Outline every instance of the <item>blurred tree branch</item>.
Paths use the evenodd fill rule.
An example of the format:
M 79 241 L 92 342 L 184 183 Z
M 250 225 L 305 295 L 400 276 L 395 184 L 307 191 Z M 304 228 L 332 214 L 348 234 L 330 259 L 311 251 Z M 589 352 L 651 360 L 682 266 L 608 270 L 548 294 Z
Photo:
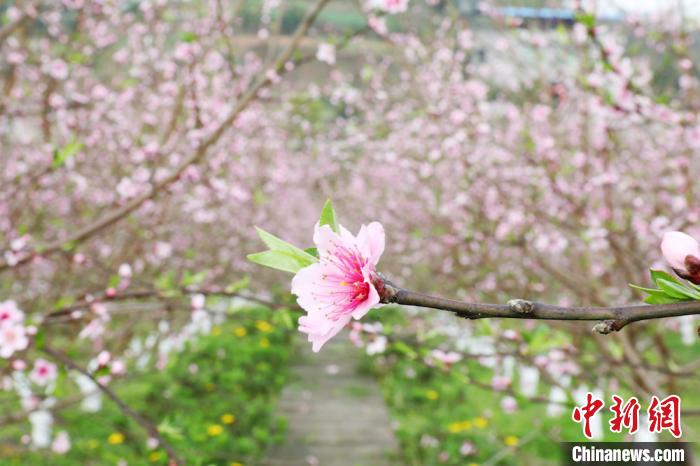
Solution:
M 169 459 L 169 466 L 175 466 L 179 464 L 184 464 L 173 448 L 161 435 L 157 428 L 153 423 L 131 408 L 120 398 L 116 394 L 112 389 L 102 383 L 91 373 L 78 365 L 70 358 L 64 354 L 47 346 L 43 346 L 42 351 L 63 364 L 66 368 L 74 370 L 82 374 L 92 380 L 98 388 L 101 391 L 114 402 L 125 415 L 131 418 L 143 427 L 151 437 L 156 439 L 166 452 Z
M 270 69 L 261 72 L 254 84 L 241 97 L 225 119 L 201 142 L 195 152 L 185 159 L 168 175 L 161 180 L 151 185 L 150 189 L 92 223 L 68 235 L 40 248 L 22 255 L 13 266 L 4 259 L 0 260 L 0 271 L 19 266 L 29 263 L 34 258 L 40 256 L 44 257 L 60 251 L 68 244 L 73 245 L 82 242 L 105 229 L 118 222 L 139 208 L 147 201 L 154 198 L 166 188 L 179 179 L 181 175 L 189 166 L 199 163 L 207 154 L 209 148 L 215 144 L 232 125 L 238 117 L 258 95 L 261 90 L 271 84 L 275 78 L 287 72 L 286 65 L 294 53 L 320 12 L 330 0 L 319 0 L 308 12 L 296 30 L 287 47 L 278 57 Z

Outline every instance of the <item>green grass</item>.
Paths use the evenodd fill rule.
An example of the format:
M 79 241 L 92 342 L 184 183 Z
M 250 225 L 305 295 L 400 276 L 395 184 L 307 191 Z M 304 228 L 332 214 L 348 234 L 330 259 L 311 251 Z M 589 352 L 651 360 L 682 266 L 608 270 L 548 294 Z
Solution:
M 504 394 L 489 389 L 493 371 L 472 359 L 463 360 L 449 369 L 431 367 L 425 364 L 424 359 L 430 349 L 438 346 L 443 339 L 425 334 L 420 344 L 391 343 L 385 354 L 365 359 L 364 368 L 381 378 L 385 399 L 398 426 L 396 432 L 401 446 L 402 464 L 419 466 L 463 466 L 472 464 L 507 465 L 557 465 L 561 462 L 559 441 L 584 441 L 582 426 L 571 421 L 571 408 L 565 407 L 561 417 L 547 417 L 547 405 L 516 396 L 519 410 L 512 414 L 504 413 L 499 404 Z M 528 332 L 521 332 L 532 354 L 543 353 L 567 340 L 569 336 L 543 324 Z M 678 378 L 678 389 L 674 392 L 682 397 L 684 409 L 697 408 L 700 404 L 699 388 L 695 377 Z M 604 441 L 625 441 L 625 434 L 611 434 L 607 423 L 610 418 L 611 395 L 616 392 L 626 400 L 632 394 L 623 389 L 604 394 Z M 697 348 L 682 345 L 676 333 L 669 332 L 665 340 L 674 356 L 681 360 L 691 360 L 693 355 L 697 356 Z M 379 314 L 390 334 L 407 322 L 401 312 L 385 307 Z M 683 440 L 692 441 L 700 428 L 698 416 L 681 417 L 684 430 Z M 471 442 L 476 448 L 475 454 L 461 455 L 460 448 L 464 442 Z M 541 378 L 537 395 L 547 397 L 550 388 Z M 641 408 L 640 421 L 645 418 L 649 400 L 640 397 Z M 597 348 L 583 348 L 592 358 L 596 358 Z M 581 382 L 590 383 L 585 375 L 573 384 L 575 388 Z M 673 440 L 669 434 L 664 433 L 660 440 Z M 518 388 L 517 369 L 512 385 Z
M 159 426 L 162 434 L 189 465 L 206 465 L 257 464 L 267 446 L 284 440 L 285 421 L 275 415 L 275 399 L 286 381 L 290 344 L 287 312 L 257 308 L 237 312 L 227 323 L 213 327 L 211 335 L 200 337 L 172 359 L 164 370 L 133 374 L 128 379 L 114 383 L 115 390 L 129 405 Z M 20 436 L 30 431 L 29 423 L 24 422 L 0 430 L 0 437 L 6 440 L 0 450 L 0 464 L 15 465 L 49 464 L 53 466 L 108 465 L 124 460 L 131 465 L 165 465 L 167 461 L 164 451 L 159 448 L 151 450 L 146 446 L 147 434 L 105 397 L 100 413 L 85 413 L 75 406 L 60 411 L 55 419 L 54 432 L 65 429 L 71 437 L 72 449 L 62 457 L 45 451 L 31 451 L 20 444 Z M 73 381 L 62 379 L 57 390 L 67 394 L 75 391 Z

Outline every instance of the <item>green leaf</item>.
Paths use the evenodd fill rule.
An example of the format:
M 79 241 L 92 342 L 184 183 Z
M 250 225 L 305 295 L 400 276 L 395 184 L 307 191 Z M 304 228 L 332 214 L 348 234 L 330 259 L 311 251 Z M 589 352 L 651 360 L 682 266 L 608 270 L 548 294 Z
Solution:
M 184 439 L 181 429 L 171 424 L 169 420 L 163 420 L 157 427 L 158 432 L 172 439 L 179 440 Z
M 111 275 L 108 281 L 108 287 L 113 288 L 117 288 L 121 280 L 120 276 L 115 274 L 116 275 Z
M 305 257 L 293 254 L 286 251 L 274 250 L 270 250 L 252 254 L 247 256 L 248 260 L 261 265 L 280 270 L 293 273 L 297 273 L 301 269 L 316 262 L 316 259 L 311 256 L 312 260 L 305 259 Z
M 315 257 L 301 249 L 267 232 L 256 226 L 256 231 L 263 242 L 273 251 L 279 251 L 287 253 L 297 257 L 303 261 L 309 261 L 309 264 L 318 261 Z
M 403 354 L 407 356 L 408 358 L 413 359 L 417 358 L 417 353 L 409 346 L 405 343 L 401 341 L 397 341 L 392 344 L 392 348 L 398 352 Z
M 668 273 L 664 271 L 660 270 L 656 270 L 650 269 L 650 272 L 652 280 L 658 285 L 658 280 L 661 279 L 674 283 L 678 283 L 677 279 L 675 277 Z
M 34 343 L 37 350 L 41 350 L 44 347 L 46 334 L 45 330 L 43 328 L 39 327 L 39 329 L 37 333 L 34 338 Z
M 185 287 L 195 285 L 202 283 L 205 279 L 207 275 L 208 271 L 203 271 L 196 273 L 190 272 L 189 270 L 185 270 L 181 279 L 181 285 Z
M 339 227 L 337 219 L 336 214 L 333 208 L 332 202 L 329 198 L 325 203 L 322 210 L 319 221 L 319 226 L 328 225 L 331 227 L 334 232 L 339 233 Z
M 588 28 L 591 28 L 595 26 L 596 22 L 596 18 L 594 14 L 588 13 L 583 13 L 576 15 L 576 21 L 577 21 L 582 24 Z
M 660 293 L 658 292 L 664 293 L 660 290 L 655 288 L 648 288 L 639 286 L 632 284 L 627 284 L 632 288 L 649 294 Z
M 189 31 L 182 33 L 181 38 L 182 41 L 186 43 L 190 43 L 194 42 L 198 40 L 198 36 L 196 33 Z
M 318 251 L 317 248 L 305 248 L 304 251 L 313 256 L 317 258 L 319 257 Z
M 84 146 L 84 144 L 77 141 L 74 139 L 61 149 L 55 150 L 52 164 L 52 168 L 58 168 L 64 165 L 67 160 L 77 154 Z
M 250 276 L 246 275 L 241 279 L 227 286 L 224 290 L 228 293 L 235 293 L 239 291 L 248 287 L 250 282 Z
M 296 324 L 295 319 L 293 319 L 292 314 L 289 310 L 285 309 L 281 309 L 273 315 L 273 321 L 280 324 L 288 330 L 296 329 L 297 325 Z
M 644 299 L 645 303 L 653 305 L 656 304 L 667 304 L 674 303 L 680 301 L 684 301 L 681 299 L 677 299 L 666 295 L 653 294 L 648 296 Z
M 166 291 L 175 289 L 175 271 L 171 270 L 162 274 L 156 278 L 154 284 L 157 289 L 161 291 Z
M 662 290 L 668 295 L 675 298 L 684 299 L 700 299 L 700 293 L 682 285 L 676 282 L 671 282 L 667 280 L 663 279 L 658 279 L 657 283 Z

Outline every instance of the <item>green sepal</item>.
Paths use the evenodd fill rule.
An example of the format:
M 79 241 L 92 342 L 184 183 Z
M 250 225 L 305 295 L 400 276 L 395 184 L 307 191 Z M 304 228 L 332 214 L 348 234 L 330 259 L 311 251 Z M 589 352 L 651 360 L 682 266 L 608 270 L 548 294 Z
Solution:
M 247 257 L 250 261 L 264 266 L 291 273 L 296 273 L 303 268 L 308 266 L 316 262 L 316 259 L 311 256 L 313 260 L 306 259 L 305 256 L 301 256 L 290 253 L 286 251 L 274 250 L 270 250 L 248 255 Z
M 319 226 L 329 225 L 334 232 L 339 233 L 339 226 L 336 214 L 333 207 L 332 202 L 329 198 L 325 203 L 322 209 L 319 221 Z
M 310 261 L 309 263 L 315 262 L 316 258 L 312 255 L 297 247 L 265 231 L 258 227 L 255 227 L 258 234 L 262 241 L 273 251 L 279 251 L 288 253 L 298 257 L 303 260 Z

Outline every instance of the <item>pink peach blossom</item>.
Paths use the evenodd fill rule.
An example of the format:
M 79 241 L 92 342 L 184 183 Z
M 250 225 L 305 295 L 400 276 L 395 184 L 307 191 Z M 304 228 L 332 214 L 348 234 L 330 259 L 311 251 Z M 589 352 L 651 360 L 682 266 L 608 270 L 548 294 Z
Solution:
M 70 437 L 66 431 L 61 431 L 57 433 L 57 434 L 52 443 L 51 447 L 52 451 L 58 454 L 64 454 L 68 452 L 71 448 Z
M 292 293 L 296 295 L 298 304 L 308 312 L 299 319 L 299 330 L 308 334 L 314 352 L 318 352 L 327 341 L 338 333 L 352 318 L 359 319 L 380 302 L 380 296 L 372 281 L 376 274 L 376 265 L 384 249 L 385 243 L 384 229 L 380 223 L 374 221 L 367 226 L 363 225 L 356 237 L 340 225 L 338 235 L 328 225 L 316 226 L 313 240 L 319 252 L 320 261 L 300 270 L 292 280 Z
M 369 4 L 370 8 L 372 8 L 380 10 L 390 14 L 394 14 L 403 12 L 407 11 L 409 0 L 370 0 Z
M 24 315 L 22 311 L 18 309 L 16 304 L 13 300 L 8 300 L 0 303 L 0 325 L 4 324 L 15 323 L 20 323 L 24 320 Z
M 440 349 L 436 349 L 430 352 L 430 359 L 438 361 L 447 366 L 451 365 L 461 360 L 462 356 L 458 353 L 453 351 L 446 352 Z
M 8 323 L 0 324 L 0 357 L 5 358 L 9 358 L 14 352 L 23 350 L 27 348 L 29 342 L 25 328 L 21 323 Z
M 316 57 L 319 61 L 324 62 L 330 65 L 335 64 L 336 60 L 336 49 L 333 44 L 325 43 L 321 43 L 318 47 Z
M 517 411 L 518 407 L 517 401 L 514 397 L 510 396 L 505 396 L 507 397 L 502 398 L 500 404 L 502 410 L 506 413 L 513 413 Z
M 55 379 L 57 375 L 57 369 L 56 365 L 46 360 L 40 358 L 35 361 L 34 367 L 29 376 L 30 380 L 38 385 L 43 386 L 47 385 Z

